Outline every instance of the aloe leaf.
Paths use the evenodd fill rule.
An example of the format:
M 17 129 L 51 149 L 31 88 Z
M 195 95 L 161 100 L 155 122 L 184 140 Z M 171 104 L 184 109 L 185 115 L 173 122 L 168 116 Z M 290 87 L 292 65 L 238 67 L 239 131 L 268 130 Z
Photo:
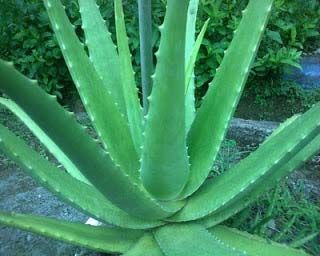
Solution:
M 126 106 L 130 129 L 137 151 L 140 152 L 140 148 L 142 144 L 143 120 L 143 116 L 142 109 L 140 105 L 137 92 L 137 88 L 135 82 L 134 73 L 131 61 L 131 56 L 128 39 L 126 32 L 124 16 L 122 2 L 122 0 L 114 0 L 115 18 L 116 29 L 116 33 L 120 62 L 122 83 L 123 87 L 123 92 Z
M 220 255 L 227 256 L 243 256 L 247 254 L 230 246 L 227 246 L 223 243 L 216 237 L 208 232 L 203 226 L 195 224 L 174 224 L 158 228 L 154 233 L 157 242 L 162 250 L 166 256 L 193 256 L 197 255 L 206 256 Z
M 119 57 L 114 44 L 112 40 L 111 35 L 106 26 L 95 0 L 78 0 L 79 4 L 82 21 L 82 28 L 85 32 L 86 44 L 88 47 L 90 58 L 97 72 L 98 73 L 107 89 L 111 94 L 114 100 L 118 105 L 120 112 L 126 115 L 126 108 L 123 95 L 121 77 L 121 73 Z
M 297 250 L 284 245 L 283 245 L 266 240 L 254 235 L 245 232 L 241 232 L 235 229 L 230 228 L 223 226 L 216 226 L 209 229 L 209 232 L 216 237 L 222 242 L 227 245 L 242 251 L 246 251 L 247 255 L 256 256 L 256 255 L 263 256 L 284 256 L 282 255 L 291 256 L 307 256 L 308 254 L 301 250 Z
M 119 109 L 114 102 L 111 92 L 105 86 L 89 59 L 74 30 L 66 14 L 63 6 L 59 0 L 44 0 L 45 5 L 54 31 L 71 75 L 81 97 L 88 114 L 96 130 L 98 135 L 104 144 L 111 156 L 114 162 L 120 165 L 122 170 L 139 182 L 139 158 L 133 142 L 128 124 L 125 116 L 120 113 Z
M 185 95 L 185 38 L 188 8 L 188 0 L 173 0 L 167 2 L 167 9 L 163 25 L 160 27 L 162 34 L 158 53 L 156 54 L 158 59 L 154 79 L 152 92 L 149 103 L 150 103 L 149 110 L 146 120 L 145 136 L 143 149 L 141 169 L 141 175 L 143 183 L 147 190 L 155 197 L 161 199 L 171 199 L 177 196 L 181 191 L 187 180 L 189 171 L 185 135 L 185 115 Z
M 164 256 L 164 255 L 159 247 L 152 234 L 150 233 L 145 233 L 133 247 L 124 254 L 122 255 L 125 256 L 143 256 L 147 255 L 154 256 Z
M 69 174 L 80 181 L 84 182 L 89 184 L 88 180 L 86 179 L 68 157 L 59 147 L 32 119 L 16 104 L 12 101 L 4 98 L 0 98 L 0 103 L 6 107 L 18 117 L 34 134 L 41 142 L 56 158 L 65 168 Z
M 253 189 L 259 186 L 266 188 L 263 184 L 267 178 L 275 175 L 285 166 L 302 150 L 311 142 L 320 135 L 320 124 L 319 120 L 320 112 L 320 104 L 317 104 L 304 114 L 290 123 L 286 128 L 281 130 L 273 136 L 265 143 L 254 152 L 247 157 L 228 171 L 213 179 L 207 181 L 188 201 L 184 208 L 171 219 L 177 220 L 192 220 L 204 217 L 209 214 L 217 211 L 228 204 L 233 202 L 237 203 L 242 196 L 243 200 L 247 200 L 247 196 L 251 194 Z M 292 170 L 295 166 L 290 166 L 290 169 L 284 169 L 285 174 Z M 301 160 L 307 159 L 298 159 L 293 162 L 300 165 Z M 230 184 L 231 187 L 226 188 L 226 184 Z
M 234 37 L 213 80 L 210 85 L 209 89 L 197 113 L 188 135 L 188 141 L 190 160 L 190 178 L 188 183 L 180 197 L 185 197 L 197 190 L 207 177 L 218 152 L 240 97 L 249 73 L 250 67 L 256 55 L 257 50 L 272 7 L 273 0 L 251 0 L 245 10 L 240 24 L 238 28 L 235 32 Z
M 52 164 L 26 145 L 24 141 L 20 139 L 13 134 L 6 128 L 0 125 L 0 149 L 23 168 L 27 174 L 31 176 L 42 185 L 60 198 L 96 219 L 118 226 L 125 228 L 141 229 L 154 227 L 163 224 L 161 221 L 146 221 L 142 219 L 136 218 L 130 215 L 116 207 L 98 192 L 95 188 L 84 183 L 80 182 Z
M 55 220 L 55 219 L 22 214 L 17 214 L 0 212 L 0 223 L 12 227 L 14 227 L 55 239 L 78 245 L 102 252 L 119 253 L 125 252 L 143 235 L 143 231 L 107 227 L 101 226 L 97 227 L 84 224 L 67 222 L 68 221 Z
M 191 53 L 186 70 L 186 94 L 187 96 L 190 91 L 193 91 L 194 94 L 194 87 L 192 90 L 192 86 L 190 89 L 191 84 L 189 83 L 193 83 L 192 79 L 195 65 L 197 58 L 198 53 L 200 49 L 203 39 L 209 23 L 210 19 L 207 19 L 202 28 L 197 38 Z
M 278 168 L 276 172 L 267 176 L 262 180 L 256 183 L 254 187 L 244 193 L 239 197 L 237 197 L 231 202 L 212 214 L 199 221 L 209 228 L 220 223 L 237 213 L 258 199 L 265 192 L 271 188 L 276 184 L 283 178 L 300 166 L 308 159 L 320 151 L 320 134 L 309 143 L 305 146 L 283 166 Z
M 118 166 L 114 164 L 110 157 L 86 132 L 75 120 L 73 116 L 67 113 L 54 99 L 50 97 L 38 86 L 36 81 L 31 80 L 25 77 L 13 68 L 13 64 L 0 60 L 0 89 L 14 101 L 55 143 L 63 151 L 90 183 L 116 206 L 135 216 L 147 219 L 160 219 L 171 214 L 179 209 L 183 206 L 183 202 L 172 204 L 161 204 L 157 202 L 145 191 L 141 185 L 136 184 L 132 178 L 126 174 L 124 174 Z
M 284 129 L 300 116 L 301 116 L 300 114 L 296 114 L 289 118 L 279 125 L 279 127 L 273 131 L 273 133 L 269 136 L 268 136 L 264 142 L 265 143 L 274 136 Z
M 199 2 L 199 0 L 191 0 L 189 3 L 187 21 L 186 35 L 185 50 L 185 60 L 186 70 L 188 69 L 189 59 L 191 59 L 195 46 L 195 38 L 196 20 Z M 195 116 L 195 111 L 194 86 L 193 71 L 193 67 L 190 74 L 190 77 L 188 77 L 188 71 L 186 71 L 186 89 L 185 107 L 186 115 L 185 113 L 186 125 L 186 131 L 188 131 L 192 123 Z

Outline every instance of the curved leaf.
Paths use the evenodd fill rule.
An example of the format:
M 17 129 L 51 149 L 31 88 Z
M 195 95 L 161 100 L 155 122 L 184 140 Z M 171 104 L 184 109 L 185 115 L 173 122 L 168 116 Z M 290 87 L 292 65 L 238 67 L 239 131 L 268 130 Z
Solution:
M 186 98 L 191 92 L 191 90 L 194 94 L 194 88 L 191 87 L 194 86 L 192 79 L 193 74 L 195 65 L 197 58 L 198 53 L 200 48 L 206 31 L 209 23 L 210 19 L 207 19 L 202 28 L 198 36 L 191 53 L 190 58 L 187 64 L 186 71 Z M 192 121 L 190 124 L 191 125 Z
M 253 256 L 285 256 L 283 255 L 290 256 L 307 256 L 308 254 L 301 250 L 297 250 L 268 240 L 263 239 L 245 232 L 241 232 L 235 229 L 230 228 L 222 226 L 216 226 L 209 229 L 209 232 L 220 240 L 227 245 L 231 246 L 239 250 L 247 252 L 248 255 Z
M 189 60 L 193 59 L 191 55 L 194 55 L 194 49 L 196 48 L 195 43 L 195 36 L 196 22 L 199 0 L 190 0 L 189 3 L 187 21 L 186 35 L 185 50 L 185 54 L 186 76 L 186 87 L 185 108 L 186 130 L 187 133 L 192 123 L 195 116 L 195 111 L 194 86 L 194 79 L 192 79 L 194 75 L 193 71 L 194 65 L 191 69 L 190 74 L 188 74 L 188 69 L 190 62 Z
M 115 103 L 111 93 L 106 87 L 90 61 L 71 24 L 60 1 L 61 0 L 44 0 L 45 5 L 54 31 L 73 80 L 77 88 L 89 116 L 96 130 L 99 137 L 110 154 L 114 162 L 121 166 L 121 170 L 125 171 L 135 182 L 139 183 L 139 158 L 133 142 L 128 124 L 125 116 L 120 113 L 119 109 Z
M 16 104 L 12 101 L 4 98 L 0 98 L 0 103 L 6 107 L 18 117 L 32 132 L 41 142 L 53 155 L 65 168 L 69 174 L 80 181 L 84 182 L 89 184 L 89 181 L 83 176 L 79 170 L 68 157 L 59 147 L 29 116 Z
M 137 152 L 141 151 L 142 142 L 143 122 L 143 116 L 142 109 L 139 102 L 137 88 L 135 82 L 134 73 L 131 61 L 131 56 L 128 39 L 126 32 L 123 9 L 122 4 L 122 0 L 114 0 L 115 20 L 116 29 L 116 33 L 120 62 L 123 91 L 129 123 L 129 125 L 133 140 L 136 147 Z
M 167 10 L 163 26 L 161 28 L 162 34 L 158 53 L 157 54 L 158 59 L 155 74 L 148 115 L 146 119 L 145 137 L 142 156 L 141 173 L 143 184 L 150 193 L 157 198 L 166 200 L 175 198 L 181 191 L 187 180 L 189 171 L 185 135 L 185 116 L 181 113 L 185 113 L 185 55 L 184 57 L 186 27 L 188 7 L 188 0 L 173 0 L 168 2 Z
M 162 225 L 163 223 L 159 221 L 147 221 L 130 215 L 116 207 L 98 192 L 95 188 L 84 183 L 80 182 L 63 171 L 56 167 L 25 144 L 25 142 L 14 135 L 8 129 L 1 125 L 0 126 L 0 149 L 5 152 L 7 156 L 16 161 L 25 171 L 28 174 L 38 181 L 43 186 L 59 197 L 82 211 L 103 222 L 109 223 L 123 228 L 142 229 L 149 228 Z
M 274 173 L 265 177 L 264 179 L 259 182 L 252 188 L 242 195 L 235 200 L 227 204 L 217 211 L 210 215 L 198 221 L 207 227 L 211 227 L 216 225 L 222 222 L 251 204 L 261 196 L 266 191 L 273 187 L 279 181 L 304 163 L 308 159 L 320 151 L 320 135 L 319 135 L 316 137 L 287 162 L 284 166 L 280 168 Z
M 31 215 L 0 212 L 0 223 L 12 227 L 14 227 L 28 231 L 51 238 L 60 240 L 85 247 L 102 252 L 120 253 L 125 252 L 143 235 L 143 231 L 125 229 L 113 228 L 101 226 L 97 227 L 83 224 L 57 220 L 49 218 L 33 216 Z
M 121 171 L 120 167 L 115 165 L 108 154 L 95 142 L 75 120 L 72 116 L 67 113 L 55 100 L 50 97 L 37 85 L 36 81 L 32 81 L 25 77 L 13 68 L 13 64 L 0 60 L 0 89 L 14 101 L 24 112 L 30 116 L 33 120 L 63 151 L 90 183 L 116 206 L 135 216 L 147 219 L 160 219 L 173 213 L 182 207 L 184 203 L 166 204 L 161 204 L 157 202 L 144 190 L 142 186 L 137 185 L 131 177 Z
M 121 73 L 119 57 L 116 48 L 112 40 L 111 35 L 106 26 L 95 0 L 78 0 L 79 4 L 82 22 L 82 27 L 84 31 L 86 40 L 86 44 L 88 47 L 90 58 L 96 70 L 106 87 L 110 92 L 115 102 L 117 103 L 122 114 L 126 115 L 126 108 L 123 95 L 123 91 L 121 79 Z
M 164 256 L 164 255 L 159 247 L 157 243 L 154 239 L 152 235 L 153 234 L 147 233 L 145 235 L 141 237 L 139 241 L 129 250 L 122 256 L 146 256 L 144 255 L 153 256 Z
M 265 179 L 275 174 L 282 168 L 297 154 L 302 150 L 320 134 L 320 104 L 317 104 L 303 115 L 293 121 L 284 129 L 282 129 L 275 134 L 265 143 L 250 155 L 228 171 L 213 179 L 207 181 L 188 201 L 185 207 L 178 213 L 170 219 L 183 221 L 201 218 L 220 209 L 229 203 L 233 202 L 237 202 L 239 198 L 243 197 L 243 200 L 247 200 L 245 195 L 250 195 L 251 191 L 257 186 L 261 185 Z M 292 170 L 286 168 L 285 173 Z
M 254 59 L 265 27 L 272 7 L 273 0 L 251 0 L 244 12 L 242 20 L 235 33 L 234 37 L 212 82 L 207 93 L 202 102 L 202 104 L 197 113 L 188 135 L 188 141 L 190 160 L 190 179 L 180 197 L 187 197 L 197 190 L 206 179 L 210 171 L 218 152 L 240 97 L 249 73 L 250 67 Z
M 166 256 L 193 256 L 197 255 L 206 256 L 243 256 L 247 255 L 246 253 L 236 249 L 223 243 L 216 237 L 208 232 L 203 226 L 195 224 L 189 223 L 191 224 L 174 224 L 158 228 L 154 233 L 156 239 L 162 250 Z

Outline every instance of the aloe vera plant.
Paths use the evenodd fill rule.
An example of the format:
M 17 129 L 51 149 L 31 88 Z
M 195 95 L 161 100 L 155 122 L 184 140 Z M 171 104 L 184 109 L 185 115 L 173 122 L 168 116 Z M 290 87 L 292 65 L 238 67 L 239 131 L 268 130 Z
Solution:
M 21 119 L 66 169 L 62 170 L 30 148 L 22 139 L 0 124 L 0 149 L 42 185 L 62 199 L 88 215 L 108 225 L 94 226 L 23 214 L 0 212 L 0 223 L 83 246 L 103 252 L 120 253 L 128 256 L 143 255 L 189 256 L 198 255 L 307 255 L 305 252 L 267 241 L 247 233 L 223 226 L 222 222 L 243 209 L 318 151 L 320 147 L 320 104 L 316 105 L 307 112 L 284 123 L 254 152 L 226 172 L 213 179 L 207 179 L 240 97 L 272 7 L 273 0 L 251 0 L 243 12 L 243 16 L 232 41 L 199 109 L 195 112 L 193 70 L 197 53 L 206 28 L 207 22 L 196 40 L 194 35 L 198 0 L 168 0 L 164 23 L 160 26 L 161 38 L 154 75 L 152 77 L 153 89 L 149 99 L 149 107 L 145 116 L 140 105 L 130 55 L 121 0 L 114 0 L 117 45 L 116 49 L 95 0 L 79 0 L 83 31 L 86 39 L 85 46 L 79 41 L 60 0 L 44 0 L 52 26 L 77 89 L 98 136 L 98 141 L 91 138 L 73 116 L 37 86 L 37 82 L 29 79 L 18 72 L 10 62 L 0 61 L 1 91 L 8 97 L 0 99 L 0 103 Z

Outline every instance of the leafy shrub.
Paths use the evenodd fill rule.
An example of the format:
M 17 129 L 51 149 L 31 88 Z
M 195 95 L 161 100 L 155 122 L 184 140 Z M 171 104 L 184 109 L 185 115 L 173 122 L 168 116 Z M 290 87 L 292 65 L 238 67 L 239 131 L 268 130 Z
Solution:
M 70 76 L 58 45 L 50 26 L 49 21 L 42 2 L 37 0 L 13 0 L 15 1 L 0 0 L 0 57 L 4 59 L 11 60 L 15 63 L 17 69 L 30 78 L 38 80 L 40 86 L 45 89 L 48 93 L 57 95 L 61 100 L 62 94 L 66 94 L 68 90 L 72 90 L 72 80 Z M 139 65 L 138 39 L 137 28 L 138 26 L 137 15 L 134 4 L 129 4 L 124 1 L 127 13 L 128 32 L 130 39 L 130 47 L 134 56 L 135 63 Z M 76 27 L 76 33 L 83 39 L 83 33 L 81 29 L 81 21 L 78 9 L 77 1 L 63 1 L 67 8 L 68 14 L 73 23 Z M 101 12 L 112 32 L 115 30 L 114 25 L 113 5 L 112 1 L 101 0 L 97 2 L 101 5 Z
M 64 85 L 70 84 L 70 78 L 61 53 L 50 27 L 48 18 L 45 14 L 45 10 L 41 1 L 15 1 L 1 1 L 1 23 L 0 27 L 1 53 L 2 58 L 13 60 L 20 71 L 29 77 L 38 80 L 41 87 L 43 87 L 47 92 L 62 97 L 60 92 Z
M 275 80 L 281 78 L 282 71 L 289 66 L 300 67 L 299 63 L 302 51 L 313 51 L 320 47 L 320 3 L 315 0 L 300 1 L 282 0 L 276 0 L 265 35 L 263 39 L 249 81 L 259 78 L 265 79 L 271 77 Z M 222 0 L 216 1 L 202 0 L 200 5 L 198 31 L 209 16 L 211 18 L 202 48 L 198 57 L 199 61 L 196 71 L 197 85 L 201 86 L 208 83 L 215 74 L 215 70 L 219 65 L 228 46 L 232 38 L 232 33 L 236 28 L 241 18 L 241 11 L 248 1 L 246 0 Z
M 30 78 L 38 79 L 39 83 L 47 92 L 61 96 L 66 93 L 63 88 L 67 90 L 72 90 L 72 82 L 61 54 L 53 35 L 41 1 L 33 0 L 16 0 L 12 1 L 0 0 L 1 5 L 0 16 L 0 57 L 12 60 L 16 63 L 18 69 Z M 315 0 L 304 1 L 276 0 L 274 10 L 271 16 L 270 21 L 250 77 L 249 82 L 255 79 L 260 79 L 264 80 L 271 77 L 275 80 L 279 79 L 284 69 L 288 66 L 298 67 L 302 51 L 313 51 L 320 46 L 319 30 L 320 26 L 320 3 Z M 201 0 L 200 4 L 199 17 L 197 27 L 198 33 L 208 17 L 210 18 L 209 26 L 198 57 L 198 64 L 196 70 L 197 86 L 207 85 L 215 74 L 215 70 L 221 62 L 224 52 L 232 38 L 232 32 L 237 26 L 241 17 L 241 11 L 248 1 L 244 0 L 221 0 L 217 1 Z M 133 58 L 134 67 L 137 74 L 135 79 L 140 80 L 140 58 L 138 30 L 138 18 L 136 1 L 126 0 L 124 4 L 129 43 Z M 159 43 L 160 34 L 158 26 L 163 20 L 165 9 L 165 0 L 153 0 L 153 19 L 154 23 L 153 40 L 156 49 Z M 102 15 L 105 19 L 113 35 L 115 30 L 114 26 L 113 3 L 107 0 L 98 0 Z M 78 10 L 78 5 L 76 1 L 63 1 L 67 5 L 68 15 L 76 26 L 77 33 L 82 39 L 81 20 Z M 197 94 L 199 99 L 205 92 L 207 87 L 203 86 Z
M 245 91 L 243 97 L 238 106 L 236 116 L 247 119 L 264 120 L 269 120 L 281 122 L 285 120 L 292 115 L 306 111 L 316 103 L 320 101 L 320 89 L 306 90 L 302 88 L 294 82 L 290 81 L 274 81 L 271 79 L 264 81 L 263 87 L 261 84 L 262 82 L 255 78 L 249 85 Z
M 278 31 L 280 35 L 279 39 L 279 43 L 285 45 L 289 47 L 293 47 L 307 52 L 316 50 L 320 45 L 320 31 L 319 27 L 320 23 L 320 2 L 317 0 L 277 0 L 275 3 L 275 9 L 278 10 L 274 12 L 271 17 L 271 23 L 270 28 L 274 31 Z

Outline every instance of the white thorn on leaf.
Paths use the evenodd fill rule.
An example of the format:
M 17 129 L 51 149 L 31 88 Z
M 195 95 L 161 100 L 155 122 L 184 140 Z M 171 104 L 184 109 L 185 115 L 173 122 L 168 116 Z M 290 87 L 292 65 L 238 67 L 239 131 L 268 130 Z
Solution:
M 270 5 L 267 10 L 267 12 L 270 12 L 272 9 L 272 5 Z

